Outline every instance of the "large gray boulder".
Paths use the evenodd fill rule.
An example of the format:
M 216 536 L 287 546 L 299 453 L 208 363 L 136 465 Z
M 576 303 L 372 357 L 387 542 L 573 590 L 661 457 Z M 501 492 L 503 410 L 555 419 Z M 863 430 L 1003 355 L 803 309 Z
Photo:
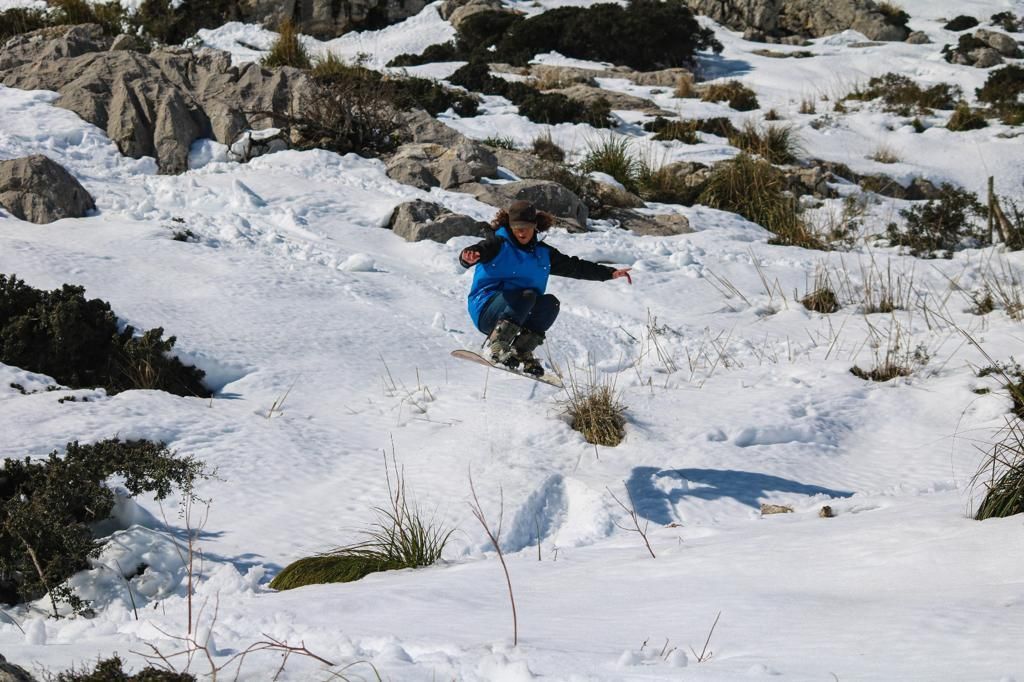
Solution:
M 484 145 L 465 139 L 450 147 L 431 143 L 421 144 L 414 143 L 403 145 L 386 163 L 386 173 L 392 180 L 424 189 L 438 187 L 449 189 L 465 183 L 473 182 L 497 175 L 497 160 L 494 154 Z
M 389 222 L 389 226 L 395 234 L 410 242 L 428 240 L 445 243 L 453 237 L 464 236 L 484 237 L 489 223 L 476 220 L 468 216 L 454 213 L 436 204 L 420 200 L 401 204 L 395 209 Z
M 43 155 L 34 155 L 0 162 L 0 205 L 13 215 L 23 220 L 39 224 L 49 223 L 64 218 L 82 217 L 95 208 L 93 198 L 78 181 L 60 165 Z
M 211 137 L 225 144 L 232 144 L 244 130 L 270 127 L 274 121 L 266 112 L 282 114 L 301 109 L 301 102 L 308 88 L 308 76 L 292 68 L 266 69 L 252 63 L 234 68 L 228 53 L 205 48 L 194 51 L 178 47 L 165 48 L 146 54 L 126 50 L 106 51 L 107 45 L 97 40 L 90 26 L 65 27 L 61 35 L 48 29 L 14 39 L 0 50 L 0 82 L 10 87 L 53 90 L 61 94 L 56 103 L 103 129 L 126 156 L 155 156 L 161 173 L 178 173 L 187 169 L 188 152 L 193 140 Z M 36 57 L 25 45 L 36 45 Z M 87 51 L 94 47 L 105 51 Z
M 525 200 L 531 202 L 539 209 L 555 215 L 556 225 L 577 232 L 586 230 L 589 213 L 587 207 L 581 199 L 563 185 L 552 181 L 538 180 L 522 180 L 499 184 L 468 183 L 457 187 L 456 191 L 472 194 L 478 201 L 503 209 L 514 200 Z
M 529 152 L 502 148 L 495 148 L 493 151 L 499 166 L 505 168 L 519 178 L 524 179 L 552 179 L 558 177 L 560 172 L 564 172 L 561 164 L 543 159 Z
M 751 30 L 771 37 L 801 36 L 811 38 L 834 34 L 849 29 L 857 30 L 872 40 L 901 41 L 907 38 L 909 30 L 891 23 L 878 4 L 871 0 L 832 0 L 825 2 L 818 0 L 690 0 L 689 4 L 695 13 L 706 15 L 734 30 L 741 31 Z
M 619 228 L 644 236 L 672 236 L 692 232 L 688 219 L 683 215 L 671 214 L 646 215 L 630 209 L 622 208 L 615 208 L 607 211 L 605 217 L 616 221 Z
M 292 19 L 300 32 L 322 39 L 334 38 L 353 30 L 376 29 L 401 21 L 418 13 L 429 3 L 425 0 L 284 0 L 238 0 L 238 10 L 243 20 L 273 27 L 278 25 L 285 19 Z
M 606 101 L 613 110 L 637 111 L 656 116 L 674 116 L 675 112 L 665 111 L 650 100 L 630 94 L 607 90 L 581 83 L 564 88 L 547 90 L 543 92 L 561 94 L 572 100 L 580 102 L 588 106 L 593 106 L 600 100 Z

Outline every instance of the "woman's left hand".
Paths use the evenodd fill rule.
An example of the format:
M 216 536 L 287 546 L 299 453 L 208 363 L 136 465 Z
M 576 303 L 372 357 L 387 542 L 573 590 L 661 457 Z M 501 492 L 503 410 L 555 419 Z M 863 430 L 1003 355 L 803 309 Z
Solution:
M 616 270 L 611 274 L 613 279 L 625 277 L 630 285 L 632 285 L 632 280 L 629 272 L 632 268 L 624 268 Z

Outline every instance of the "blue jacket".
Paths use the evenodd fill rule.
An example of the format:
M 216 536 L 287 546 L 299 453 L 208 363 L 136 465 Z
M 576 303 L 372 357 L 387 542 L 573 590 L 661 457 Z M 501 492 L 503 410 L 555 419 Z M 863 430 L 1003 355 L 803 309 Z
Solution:
M 539 296 L 545 293 L 549 274 L 587 280 L 604 281 L 612 278 L 613 268 L 574 257 L 566 256 L 553 247 L 537 240 L 536 236 L 526 245 L 520 245 L 506 227 L 501 227 L 495 234 L 470 248 L 481 254 L 476 269 L 468 300 L 468 309 L 474 324 L 479 328 L 479 315 L 490 299 L 499 291 L 512 291 L 535 290 Z M 465 268 L 470 266 L 459 258 Z

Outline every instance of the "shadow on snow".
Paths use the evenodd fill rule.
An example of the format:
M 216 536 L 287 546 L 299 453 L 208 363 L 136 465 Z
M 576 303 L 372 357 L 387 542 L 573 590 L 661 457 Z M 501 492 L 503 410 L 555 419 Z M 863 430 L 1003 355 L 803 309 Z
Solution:
M 734 470 L 690 469 L 661 470 L 654 467 L 636 467 L 626 484 L 638 514 L 654 523 L 665 525 L 676 520 L 670 514 L 675 504 L 684 498 L 694 498 L 708 501 L 729 498 L 756 509 L 760 509 L 760 501 L 768 492 L 813 495 L 823 494 L 832 497 L 843 498 L 853 496 L 852 492 L 831 489 L 799 482 L 771 475 Z M 684 485 L 665 492 L 656 483 L 656 478 L 675 478 Z

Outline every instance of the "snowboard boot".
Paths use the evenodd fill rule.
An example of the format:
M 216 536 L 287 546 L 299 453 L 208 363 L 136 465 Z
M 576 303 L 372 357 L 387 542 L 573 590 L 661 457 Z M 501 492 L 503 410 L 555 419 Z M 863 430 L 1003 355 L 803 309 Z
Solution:
M 486 342 L 489 359 L 496 364 L 501 364 L 513 369 L 517 367 L 519 363 L 513 348 L 513 343 L 522 330 L 519 326 L 509 320 L 500 320 L 487 338 Z
M 514 341 L 512 347 L 518 362 L 522 364 L 522 371 L 533 376 L 540 377 L 545 373 L 541 362 L 533 356 L 533 351 L 543 343 L 545 337 L 543 333 L 524 329 Z

